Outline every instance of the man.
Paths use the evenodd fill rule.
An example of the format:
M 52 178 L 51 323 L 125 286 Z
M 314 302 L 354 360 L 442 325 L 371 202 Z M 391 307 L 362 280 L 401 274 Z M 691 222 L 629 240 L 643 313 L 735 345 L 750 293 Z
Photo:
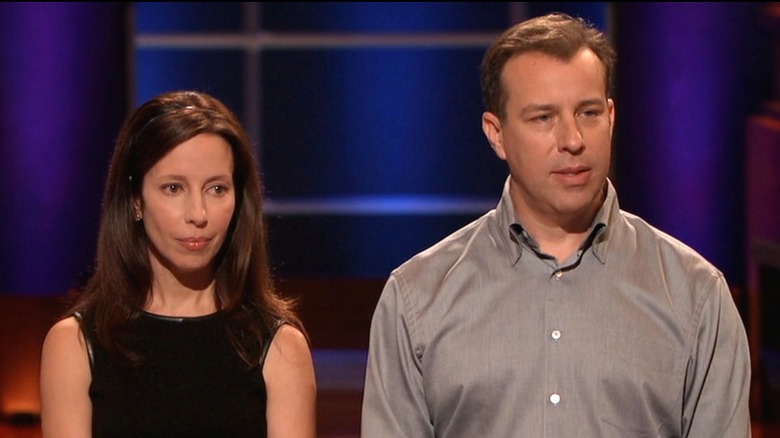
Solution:
M 497 207 L 392 271 L 373 315 L 362 415 L 362 437 L 469 437 L 473 438 L 526 437 L 750 437 L 748 401 L 750 366 L 746 332 L 722 273 L 688 246 L 619 208 L 616 191 L 608 177 L 615 109 L 610 93 L 615 54 L 605 35 L 584 21 L 559 13 L 524 21 L 505 32 L 487 51 L 482 66 L 482 85 L 486 108 L 481 120 L 484 133 L 498 157 L 507 162 L 510 174 Z

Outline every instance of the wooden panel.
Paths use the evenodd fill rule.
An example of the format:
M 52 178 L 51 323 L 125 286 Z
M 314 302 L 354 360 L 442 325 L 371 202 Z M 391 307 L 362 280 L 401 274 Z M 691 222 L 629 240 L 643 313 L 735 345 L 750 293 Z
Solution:
M 771 384 L 770 376 L 780 371 L 768 368 L 767 346 L 764 332 L 776 313 L 777 292 L 775 285 L 768 284 L 767 269 L 780 272 L 780 209 L 777 204 L 780 199 L 780 180 L 777 170 L 780 165 L 780 106 L 768 103 L 765 114 L 748 118 L 746 128 L 746 218 L 748 250 L 746 272 L 747 282 L 747 325 L 752 365 L 751 414 L 755 420 L 766 422 L 780 421 L 780 403 L 776 400 L 780 395 L 780 386 Z
M 311 340 L 313 348 L 332 349 L 367 349 L 371 317 L 384 284 L 384 279 L 318 279 L 288 279 L 280 281 L 280 288 L 284 293 L 300 298 L 299 311 Z
M 0 412 L 4 415 L 27 413 L 37 414 L 40 410 L 39 383 L 40 359 L 41 347 L 47 331 L 60 312 L 65 311 L 61 296 L 29 296 L 0 294 Z

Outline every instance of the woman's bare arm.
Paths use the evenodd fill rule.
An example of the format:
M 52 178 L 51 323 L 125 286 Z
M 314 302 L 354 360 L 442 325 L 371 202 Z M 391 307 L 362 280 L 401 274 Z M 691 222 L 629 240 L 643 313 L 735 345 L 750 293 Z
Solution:
M 270 346 L 263 371 L 268 395 L 267 415 L 268 429 L 268 438 L 316 438 L 316 381 L 311 352 L 307 340 L 299 330 L 286 324 L 279 328 Z
M 91 376 L 86 345 L 77 320 L 73 316 L 58 322 L 50 329 L 44 341 L 42 350 L 40 384 L 41 388 L 41 420 L 43 437 L 72 438 L 91 438 L 91 423 L 92 407 L 88 392 Z

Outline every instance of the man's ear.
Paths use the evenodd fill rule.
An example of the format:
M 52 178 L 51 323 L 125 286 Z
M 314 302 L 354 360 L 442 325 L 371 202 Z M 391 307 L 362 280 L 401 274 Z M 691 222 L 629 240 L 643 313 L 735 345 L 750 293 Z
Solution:
M 482 128 L 485 135 L 493 150 L 500 159 L 505 160 L 506 158 L 506 154 L 503 146 L 501 133 L 502 127 L 500 118 L 491 112 L 485 111 L 482 116 Z
M 611 134 L 612 136 L 615 123 L 615 106 L 614 101 L 612 98 L 608 98 L 610 99 L 607 99 L 609 115 L 610 125 L 610 136 Z

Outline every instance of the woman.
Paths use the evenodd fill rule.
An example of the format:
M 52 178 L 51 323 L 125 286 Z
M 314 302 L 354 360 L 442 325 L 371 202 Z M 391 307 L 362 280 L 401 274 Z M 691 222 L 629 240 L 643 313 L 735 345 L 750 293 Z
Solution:
M 139 107 L 126 121 L 117 140 L 105 188 L 95 270 L 68 313 L 51 328 L 43 344 L 41 371 L 42 428 L 44 437 L 133 436 L 190 436 L 315 437 L 316 383 L 308 337 L 289 300 L 276 293 L 271 279 L 262 209 L 262 186 L 250 143 L 236 116 L 216 98 L 199 92 L 179 91 L 159 95 Z

